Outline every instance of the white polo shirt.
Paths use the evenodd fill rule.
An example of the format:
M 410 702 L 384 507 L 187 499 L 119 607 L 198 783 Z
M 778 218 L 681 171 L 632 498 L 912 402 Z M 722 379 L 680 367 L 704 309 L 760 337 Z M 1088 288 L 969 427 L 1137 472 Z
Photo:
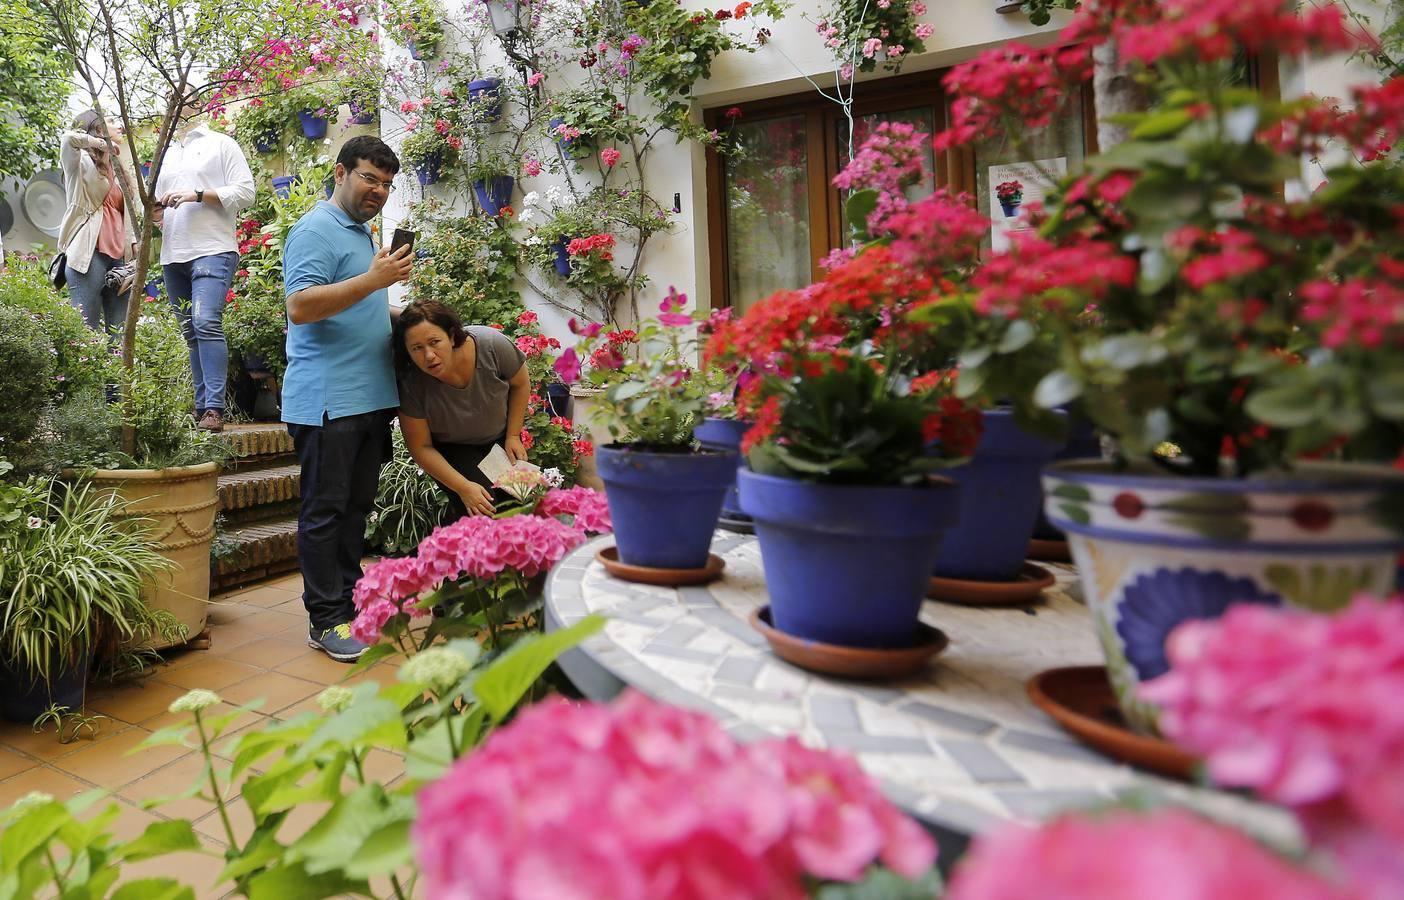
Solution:
M 155 190 L 158 198 L 171 191 L 201 190 L 218 193 L 223 208 L 217 208 L 205 203 L 185 202 L 163 213 L 161 264 L 187 262 L 202 257 L 237 250 L 235 231 L 239 212 L 253 204 L 255 190 L 253 176 L 241 149 L 232 138 L 199 125 L 190 131 L 182 142 L 172 142 L 164 160 Z

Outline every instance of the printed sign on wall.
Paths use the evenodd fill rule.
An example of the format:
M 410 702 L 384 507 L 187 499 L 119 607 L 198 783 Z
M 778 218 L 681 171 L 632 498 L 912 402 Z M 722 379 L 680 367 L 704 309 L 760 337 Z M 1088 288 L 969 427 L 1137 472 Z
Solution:
M 992 248 L 997 252 L 1008 248 L 1011 233 L 1030 229 L 1025 212 L 1031 203 L 1042 200 L 1055 181 L 1067 173 L 1067 157 L 1057 157 L 1048 159 L 992 165 L 987 169 Z

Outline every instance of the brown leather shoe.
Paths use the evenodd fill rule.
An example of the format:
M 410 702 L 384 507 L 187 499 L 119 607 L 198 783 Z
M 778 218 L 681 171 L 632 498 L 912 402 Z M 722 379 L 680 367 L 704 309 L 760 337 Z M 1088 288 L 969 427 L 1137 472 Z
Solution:
M 211 432 L 222 432 L 224 428 L 224 420 L 221 412 L 215 409 L 211 409 L 206 411 L 204 415 L 197 424 L 198 429 Z

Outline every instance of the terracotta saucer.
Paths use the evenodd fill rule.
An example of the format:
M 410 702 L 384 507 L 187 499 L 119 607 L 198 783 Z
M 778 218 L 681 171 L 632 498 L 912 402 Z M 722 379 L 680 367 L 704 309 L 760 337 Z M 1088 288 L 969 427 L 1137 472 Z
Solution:
M 1124 722 L 1104 666 L 1082 666 L 1051 669 L 1038 674 L 1027 682 L 1027 692 L 1032 701 L 1070 733 L 1092 747 L 1113 758 L 1156 773 L 1188 781 L 1193 780 L 1198 759 L 1166 740 L 1133 732 Z
M 977 606 L 1022 606 L 1038 601 L 1042 591 L 1056 582 L 1055 576 L 1043 567 L 1026 562 L 1015 580 L 1007 582 L 998 582 L 947 578 L 936 576 L 931 577 L 927 592 L 929 598 L 962 605 Z
M 777 656 L 801 668 L 820 673 L 858 679 L 896 678 L 914 673 L 924 668 L 929 660 L 947 648 L 948 638 L 942 631 L 919 621 L 916 627 L 916 645 L 909 648 L 883 649 L 848 647 L 817 642 L 793 636 L 778 630 L 771 623 L 768 605 L 754 610 L 750 617 L 751 625 L 764 636 Z
M 611 576 L 627 581 L 660 586 L 682 586 L 706 584 L 720 577 L 725 565 L 724 560 L 714 554 L 709 554 L 706 567 L 691 569 L 674 569 L 637 566 L 619 561 L 617 547 L 609 546 L 598 551 L 595 557 Z
M 1030 559 L 1048 562 L 1071 562 L 1072 560 L 1067 540 L 1054 540 L 1033 538 L 1030 541 L 1026 556 Z

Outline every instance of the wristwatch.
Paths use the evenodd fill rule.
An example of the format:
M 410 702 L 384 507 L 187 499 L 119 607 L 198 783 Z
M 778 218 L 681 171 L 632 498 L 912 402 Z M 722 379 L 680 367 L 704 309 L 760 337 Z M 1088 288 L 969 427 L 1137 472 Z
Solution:
M 203 201 L 204 189 L 197 189 L 195 192 L 195 198 L 197 203 L 202 203 Z

